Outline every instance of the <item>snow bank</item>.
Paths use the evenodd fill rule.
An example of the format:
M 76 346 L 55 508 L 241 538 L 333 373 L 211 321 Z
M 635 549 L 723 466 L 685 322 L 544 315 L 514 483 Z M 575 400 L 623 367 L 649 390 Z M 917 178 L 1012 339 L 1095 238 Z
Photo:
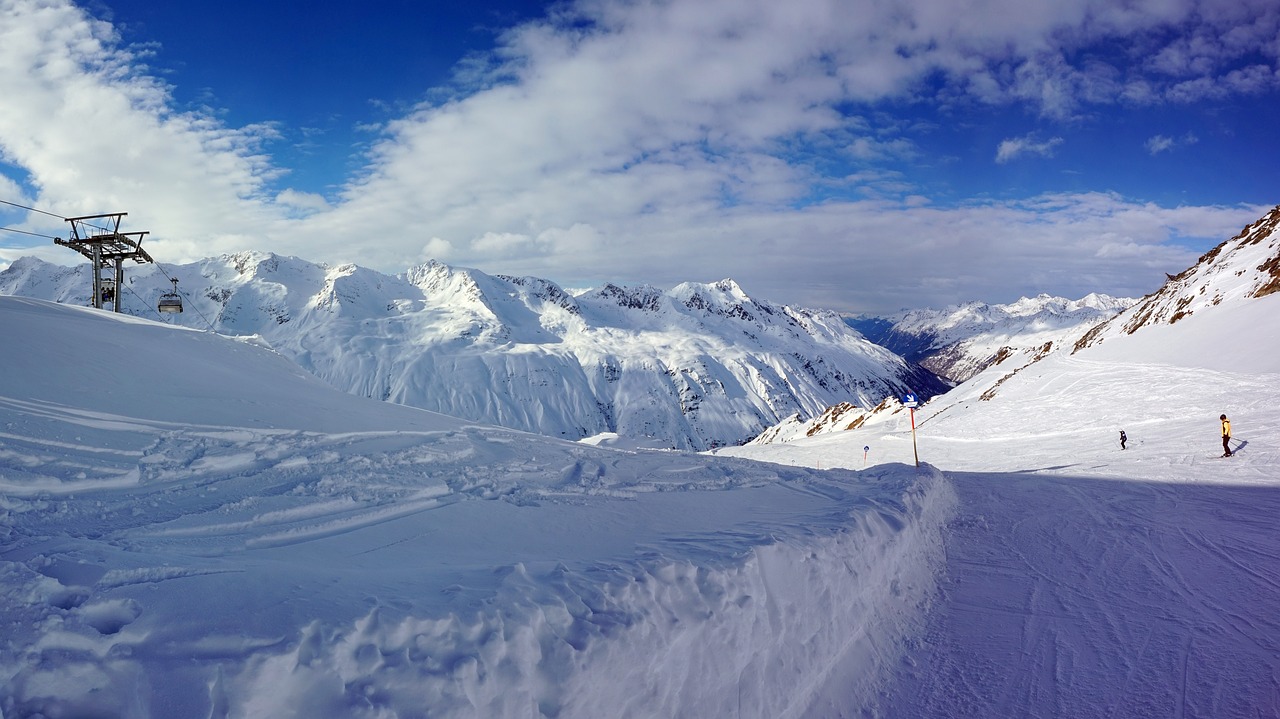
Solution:
M 505 568 L 499 591 L 471 615 L 408 616 L 379 607 L 347 626 L 310 625 L 284 649 L 259 653 L 216 687 L 215 702 L 238 716 L 398 716 L 423 712 L 435 717 L 801 716 L 822 706 L 845 709 L 872 706 L 933 597 L 935 572 L 942 560 L 940 530 L 955 501 L 948 485 L 936 472 L 894 468 L 879 478 L 902 488 L 898 499 L 870 498 L 837 522 L 705 563 L 660 555 L 576 571 L 561 565 L 539 572 L 520 564 Z M 704 542 L 737 544 L 731 537 L 709 537 Z
M 568 548 L 535 551 L 529 561 L 501 564 L 509 550 L 482 551 L 478 565 L 458 572 L 458 582 L 443 579 L 437 563 L 464 556 L 452 547 L 398 566 L 362 548 L 358 532 L 329 540 L 328 546 L 272 548 L 266 560 L 249 553 L 202 569 L 193 557 L 146 547 L 143 534 L 118 530 L 105 542 L 37 543 L 44 552 L 22 561 L 2 560 L 4 619 L 12 630 L 0 653 L 0 716 L 23 716 L 458 717 L 783 717 L 842 714 L 874 707 L 905 653 L 917 641 L 943 560 L 941 533 L 955 503 L 949 483 L 933 471 L 890 465 L 866 473 L 830 472 L 823 478 L 717 491 L 680 488 L 636 494 L 632 499 L 592 498 L 571 510 L 600 522 L 619 507 L 657 527 L 650 535 L 622 543 L 633 549 L 584 562 Z M 535 542 L 536 527 L 491 522 L 448 531 L 457 541 L 489 546 L 496 534 L 518 543 Z M 122 540 L 153 567 L 103 570 L 119 562 L 99 559 Z M 283 563 L 286 556 L 303 557 L 324 590 L 317 590 L 304 569 Z M 681 514 L 682 531 L 673 533 L 663 507 Z M 463 502 L 486 515 L 505 502 Z M 691 523 L 683 512 L 692 503 L 703 520 Z M 589 527 L 582 527 L 583 545 L 598 546 Z M 765 519 L 740 521 L 754 505 Z M 731 519 L 704 516 L 719 504 Z M 559 504 L 531 510 L 554 518 Z M 366 563 L 382 581 L 372 581 L 357 564 Z M 789 495 L 800 495 L 804 506 L 787 504 Z

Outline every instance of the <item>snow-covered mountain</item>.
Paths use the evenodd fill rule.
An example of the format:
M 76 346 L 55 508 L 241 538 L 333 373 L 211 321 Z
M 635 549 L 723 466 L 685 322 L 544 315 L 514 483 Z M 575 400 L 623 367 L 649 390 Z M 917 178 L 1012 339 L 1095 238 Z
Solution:
M 946 388 L 936 377 L 852 331 L 835 313 L 785 307 L 749 297 L 732 279 L 710 284 L 686 283 L 669 290 L 609 285 L 574 297 L 550 281 L 529 277 L 496 276 L 430 261 L 395 277 L 352 265 L 329 267 L 290 257 L 248 252 L 163 268 L 179 280 L 187 311 L 168 320 L 232 335 L 254 335 L 307 370 L 343 391 L 491 424 L 573 439 L 609 433 L 677 449 L 703 449 L 746 441 L 791 414 L 812 415 L 840 401 L 868 408 L 910 389 L 925 398 Z M 0 274 L 0 292 L 72 304 L 88 304 L 89 265 L 67 268 L 24 257 Z M 161 268 L 147 265 L 128 268 L 122 306 L 133 315 L 156 317 L 155 300 L 171 288 Z
M 1272 211 L 1202 256 L 1195 265 L 1169 279 L 1159 290 L 1143 298 L 1128 310 L 1086 333 L 1073 345 L 1076 351 L 1109 343 L 1108 348 L 1116 345 L 1114 338 L 1143 331 L 1160 338 L 1161 355 L 1168 357 L 1182 355 L 1201 356 L 1205 349 L 1219 353 L 1223 367 L 1238 362 L 1256 365 L 1253 353 L 1234 353 L 1228 345 L 1206 346 L 1206 326 L 1214 320 L 1189 322 L 1192 318 L 1221 315 L 1217 310 L 1222 306 L 1241 305 L 1259 316 L 1238 328 L 1243 339 L 1274 333 L 1274 318 L 1260 313 L 1261 304 L 1253 301 L 1280 292 L 1280 205 Z M 1170 331 L 1173 325 L 1180 325 L 1181 332 Z
M 983 318 L 1008 314 L 1035 317 L 1037 324 L 1045 324 L 1044 316 L 1068 318 L 1107 310 L 1121 303 L 1129 308 L 1090 327 L 1087 321 L 1074 326 L 1074 335 L 1066 330 L 1044 330 L 1058 334 L 1040 346 L 1035 341 L 1006 346 L 970 378 L 932 403 L 934 417 L 960 405 L 969 411 L 971 401 L 988 402 L 1008 392 L 1007 382 L 1016 384 L 1020 374 L 1048 382 L 1043 361 L 1074 353 L 1105 362 L 1158 363 L 1220 371 L 1280 372 L 1280 355 L 1251 346 L 1254 336 L 1274 334 L 1276 304 L 1257 300 L 1280 292 L 1280 210 L 1280 206 L 1202 256 L 1195 265 L 1170 278 L 1161 289 L 1139 300 L 1122 300 L 1092 295 L 1076 303 L 1044 297 L 978 313 Z M 790 417 L 760 433 L 750 444 L 765 445 L 875 425 L 901 417 L 902 406 L 892 398 L 870 411 L 835 404 L 810 419 Z M 956 318 L 970 313 L 962 308 L 947 314 L 924 311 L 906 313 L 904 336 L 937 337 L 934 327 L 954 327 Z M 1125 341 L 1128 336 L 1137 334 L 1141 341 Z M 975 410 L 958 413 L 972 419 Z M 982 319 L 971 326 L 991 325 Z M 1022 335 L 1043 339 L 1044 334 Z M 881 330 L 898 332 L 882 324 Z M 1028 419 L 1039 414 L 1029 410 Z
M 770 427 L 746 444 L 758 446 L 791 441 L 823 434 L 860 429 L 887 421 L 906 409 L 898 398 L 888 397 L 874 408 L 866 409 L 847 403 L 841 403 L 827 408 L 815 417 L 805 418 L 796 414 Z
M 1034 298 L 1023 298 L 1010 304 L 996 305 L 974 302 L 942 309 L 916 309 L 890 317 L 855 316 L 846 318 L 847 322 L 869 339 L 953 382 L 961 383 L 1014 352 L 1062 344 L 1134 304 L 1134 299 L 1112 297 L 1095 293 L 1078 300 L 1070 300 L 1042 294 Z

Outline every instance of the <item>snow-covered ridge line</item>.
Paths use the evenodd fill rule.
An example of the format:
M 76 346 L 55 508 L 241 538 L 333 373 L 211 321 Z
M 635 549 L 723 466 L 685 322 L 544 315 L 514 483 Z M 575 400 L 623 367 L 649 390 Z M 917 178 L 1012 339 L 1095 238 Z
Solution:
M 305 706 L 312 716 L 376 716 L 380 707 L 429 706 L 433 717 L 523 717 L 534 707 L 543 716 L 594 718 L 608 716 L 727 716 L 768 719 L 805 716 L 823 706 L 872 706 L 922 623 L 943 562 L 942 529 L 956 509 L 950 482 L 933 469 L 917 470 L 900 466 L 877 469 L 872 482 L 895 485 L 897 497 L 858 502 L 847 518 L 809 534 L 788 534 L 713 565 L 663 555 L 581 572 L 565 568 L 510 567 L 489 607 L 469 616 L 400 616 L 393 610 L 377 608 L 347 627 L 309 627 L 301 640 L 285 648 L 259 652 L 235 676 L 225 676 L 212 701 L 239 716 L 281 716 Z
M 972 302 L 939 310 L 919 309 L 884 318 L 852 317 L 846 321 L 866 336 L 937 374 L 957 383 L 965 381 L 1011 354 L 1052 343 L 1059 345 L 1072 343 L 1084 332 L 1133 305 L 1136 300 L 1093 293 L 1076 301 L 1042 294 L 1034 298 L 1022 298 L 1010 304 L 998 305 Z
M 1106 323 L 1100 324 L 1078 340 L 1074 347 L 1076 351 L 1102 343 L 1108 337 L 1134 333 L 1144 328 L 1159 325 L 1172 325 L 1193 315 L 1225 303 L 1262 298 L 1280 290 L 1280 205 L 1257 221 L 1247 226 L 1236 236 L 1223 242 L 1200 257 L 1196 264 L 1176 275 L 1171 276 L 1160 289 L 1144 298 L 1127 311 Z
M 788 442 L 819 435 L 837 433 L 854 430 L 872 425 L 882 424 L 893 419 L 905 409 L 898 398 L 887 398 L 881 403 L 869 411 L 844 403 L 830 407 L 818 416 L 808 420 L 803 420 L 797 415 L 769 428 L 748 442 L 746 446 L 761 446 L 775 443 Z
M 866 340 L 832 312 L 779 305 L 749 296 L 736 282 L 684 283 L 668 290 L 610 285 L 574 297 L 546 279 L 494 275 L 429 261 L 394 277 L 349 264 L 333 267 L 266 253 L 244 252 L 166 268 L 178 278 L 187 311 L 164 319 L 229 335 L 254 337 L 333 386 L 353 394 L 564 439 L 614 433 L 659 447 L 697 450 L 744 442 L 784 417 L 798 412 L 809 415 L 841 401 L 868 407 L 909 390 L 927 397 L 947 387 L 929 372 Z M 0 292 L 76 305 L 88 303 L 88 264 L 68 269 L 27 257 L 0 273 Z M 125 312 L 156 318 L 155 300 L 172 286 L 154 266 L 131 267 L 121 297 Z

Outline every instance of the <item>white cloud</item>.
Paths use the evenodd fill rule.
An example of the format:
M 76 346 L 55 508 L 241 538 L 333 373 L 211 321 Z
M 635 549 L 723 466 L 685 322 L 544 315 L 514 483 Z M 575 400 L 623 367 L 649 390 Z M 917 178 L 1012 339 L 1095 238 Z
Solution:
M 209 237 L 234 229 L 267 228 L 280 217 L 260 196 L 275 171 L 258 147 L 274 132 L 268 125 L 231 130 L 210 116 L 172 111 L 168 87 L 138 72 L 140 59 L 121 47 L 112 27 L 89 19 L 82 11 L 66 3 L 8 0 L 2 4 L 5 20 L 0 26 L 0 90 L 0 141 L 5 159 L 27 171 L 40 194 L 32 199 L 40 208 L 68 216 L 116 211 L 130 212 L 128 231 L 150 230 L 152 242 L 173 242 L 204 255 L 226 249 L 209 244 Z
M 1150 154 L 1155 155 L 1170 149 L 1175 145 L 1175 141 L 1169 137 L 1161 135 L 1157 135 L 1148 139 L 1146 143 L 1146 147 Z
M 306 213 L 317 212 L 328 208 L 329 204 L 323 196 L 315 193 L 301 192 L 290 188 L 278 193 L 275 199 L 276 204 L 289 208 L 293 208 Z
M 32 176 L 38 206 L 66 214 L 128 210 L 130 229 L 151 230 L 152 249 L 179 261 L 248 247 L 396 271 L 429 257 L 483 269 L 596 285 L 605 280 L 674 283 L 706 270 L 712 279 L 735 275 L 755 293 L 808 304 L 924 303 L 989 297 L 994 288 L 1058 291 L 1139 291 L 1189 257 L 1171 238 L 1235 233 L 1255 208 L 1201 207 L 1198 235 L 1178 212 L 1093 194 L 997 203 L 941 202 L 893 164 L 924 153 L 888 123 L 852 113 L 876 102 L 1020 104 L 1047 118 L 1075 118 L 1091 104 L 1159 102 L 1221 93 L 1255 93 L 1274 80 L 1276 6 L 1268 1 L 1151 2 L 978 0 L 958 6 L 941 0 L 667 0 L 580 0 L 539 21 L 509 29 L 496 51 L 459 66 L 459 85 L 379 127 L 364 169 L 331 200 L 289 189 L 263 150 L 278 131 L 271 126 L 229 128 L 211 114 L 176 112 L 168 87 L 146 75 L 112 30 L 63 0 L 0 0 L 0 154 Z M 1064 138 L 1030 135 L 1001 142 L 995 160 L 1051 156 Z M 1136 59 L 1087 52 L 1094 42 L 1132 37 Z M 807 158 L 830 147 L 851 164 L 828 170 Z M 833 188 L 837 198 L 806 207 L 807 198 Z M 1208 42 L 1229 32 L 1236 45 Z
M 1149 153 L 1154 156 L 1162 152 L 1169 151 L 1181 146 L 1185 146 L 1194 144 L 1198 142 L 1198 137 L 1192 133 L 1188 133 L 1180 138 L 1174 138 L 1163 135 L 1157 135 L 1153 136 L 1146 141 L 1145 146 Z
M 882 140 L 866 137 L 858 137 L 850 144 L 849 151 L 856 159 L 867 161 L 875 161 L 893 158 L 908 158 L 918 154 L 916 148 L 911 141 L 899 138 L 888 140 Z
M 454 249 L 450 243 L 438 237 L 433 237 L 424 245 L 418 258 L 417 261 L 437 260 L 444 261 L 448 261 L 454 254 Z
M 1044 141 L 1040 141 L 1029 135 L 1025 137 L 1004 139 L 998 146 L 995 161 L 1000 164 L 1029 155 L 1049 158 L 1053 157 L 1054 150 L 1065 141 L 1060 137 L 1054 137 Z

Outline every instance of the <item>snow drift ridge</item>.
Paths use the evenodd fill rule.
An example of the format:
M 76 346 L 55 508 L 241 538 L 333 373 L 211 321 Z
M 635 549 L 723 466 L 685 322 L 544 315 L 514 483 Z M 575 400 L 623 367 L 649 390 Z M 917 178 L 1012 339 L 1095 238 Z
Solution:
M 954 496 L 941 474 L 896 467 L 875 472 L 893 490 L 849 516 L 846 528 L 756 547 L 717 567 L 655 557 L 582 574 L 561 567 L 539 572 L 520 564 L 509 568 L 488 610 L 424 619 L 377 608 L 346 627 L 307 627 L 301 640 L 282 651 L 258 652 L 234 679 L 224 680 L 214 701 L 247 716 L 377 716 L 382 708 L 418 706 L 439 717 L 525 717 L 534 706 L 541 717 L 686 716 L 774 719 L 805 716 L 824 707 L 872 706 L 922 623 L 942 560 L 941 530 L 954 508 Z

